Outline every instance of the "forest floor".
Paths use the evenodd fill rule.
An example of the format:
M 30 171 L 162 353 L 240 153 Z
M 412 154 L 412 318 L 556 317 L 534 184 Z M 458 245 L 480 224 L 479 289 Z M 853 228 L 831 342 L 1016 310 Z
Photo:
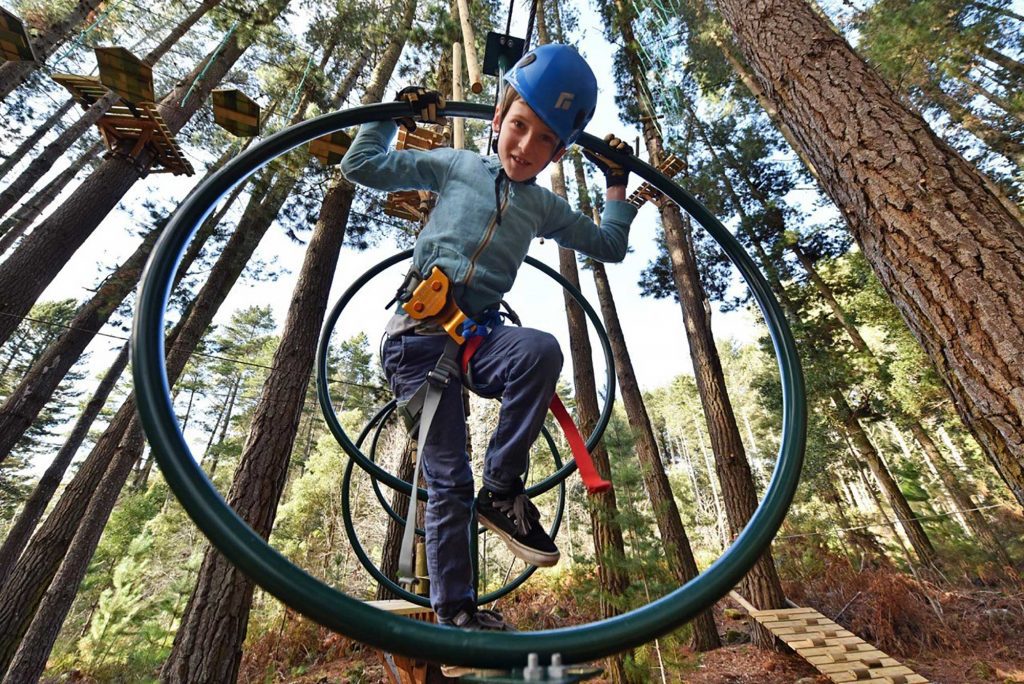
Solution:
M 784 583 L 787 595 L 799 605 L 811 606 L 833 619 L 936 684 L 968 684 L 1024 682 L 1024 594 L 1019 586 L 939 586 L 890 569 L 852 570 L 848 565 L 837 563 L 799 581 Z M 695 653 L 670 637 L 660 644 L 661 653 L 649 648 L 646 655 L 653 664 L 648 680 L 700 684 L 823 684 L 830 681 L 791 651 L 774 653 L 760 650 L 749 643 L 749 620 L 728 599 L 715 606 L 716 625 L 727 645 L 708 653 Z M 239 682 L 291 682 L 297 684 L 350 684 L 387 682 L 384 670 L 375 651 L 296 619 L 289 628 L 260 639 L 248 650 Z M 592 601 L 583 608 L 570 588 L 557 583 L 543 588 L 523 587 L 500 607 L 510 621 L 524 629 L 537 630 L 594 620 Z M 658 669 L 659 656 L 665 664 L 665 677 Z

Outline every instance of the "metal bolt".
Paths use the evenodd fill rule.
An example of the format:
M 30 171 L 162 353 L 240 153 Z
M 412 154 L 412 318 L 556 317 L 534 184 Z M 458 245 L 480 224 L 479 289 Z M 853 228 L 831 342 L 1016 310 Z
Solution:
M 565 675 L 566 669 L 562 664 L 562 659 L 560 653 L 554 653 L 551 658 L 551 663 L 547 669 L 548 678 L 551 680 L 561 680 Z
M 528 656 L 528 661 L 527 666 L 523 671 L 523 680 L 533 682 L 544 680 L 544 669 L 539 666 L 539 658 L 537 653 L 530 653 Z

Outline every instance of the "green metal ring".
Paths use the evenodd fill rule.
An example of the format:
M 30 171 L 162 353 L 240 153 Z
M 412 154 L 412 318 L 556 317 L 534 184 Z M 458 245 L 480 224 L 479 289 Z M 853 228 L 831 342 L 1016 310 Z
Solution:
M 376 566 L 365 552 L 357 536 L 348 503 L 350 494 L 349 490 L 350 472 L 356 460 L 350 458 L 342 484 L 342 513 L 347 535 L 360 562 L 372 577 L 406 600 L 424 606 L 429 606 L 429 601 L 423 597 L 408 591 L 390 579 Z M 369 421 L 360 434 L 355 443 L 360 448 L 370 430 L 374 431 L 368 456 L 375 461 L 376 445 L 385 422 L 393 413 L 396 403 L 393 399 Z M 489 603 L 503 597 L 522 584 L 536 570 L 536 566 L 528 566 L 515 580 L 477 599 L 477 606 Z M 565 481 L 559 483 L 558 501 L 554 520 L 548 533 L 553 540 L 557 537 L 564 511 L 566 498 Z M 377 481 L 371 474 L 371 482 L 378 501 L 389 517 L 400 525 L 405 525 L 406 519 L 397 513 L 384 496 Z M 562 466 L 561 456 L 547 427 L 542 426 L 542 434 L 553 456 L 556 470 Z M 425 536 L 424 529 L 417 527 L 414 532 L 420 536 Z M 485 528 L 480 527 L 478 534 Z
M 329 429 L 346 453 L 358 462 L 361 467 L 374 476 L 375 481 L 382 482 L 395 490 L 407 495 L 411 493 L 411 484 L 384 470 L 355 445 L 344 429 L 335 411 L 327 382 L 328 374 L 327 365 L 330 339 L 345 308 L 359 291 L 384 270 L 411 257 L 414 250 L 409 249 L 386 258 L 367 270 L 348 287 L 325 317 L 316 355 L 316 389 L 322 412 Z M 601 318 L 579 290 L 560 273 L 531 256 L 526 256 L 525 262 L 554 280 L 580 305 L 597 334 L 606 362 L 606 386 L 605 399 L 597 423 L 586 441 L 587 450 L 592 451 L 598 443 L 610 420 L 613 407 L 616 383 L 613 356 L 609 340 Z M 557 471 L 526 490 L 527 495 L 534 497 L 546 492 L 565 480 L 577 468 L 575 460 L 569 460 Z M 417 493 L 418 500 L 425 501 L 427 497 L 426 489 L 419 487 Z
M 387 103 L 330 113 L 285 129 L 250 148 L 198 186 L 181 205 L 162 234 L 144 271 L 132 334 L 133 375 L 141 420 L 166 481 L 193 520 L 221 553 L 269 593 L 318 623 L 374 647 L 429 661 L 492 668 L 523 667 L 529 653 L 538 653 L 543 665 L 557 652 L 567 664 L 593 660 L 643 644 L 684 624 L 728 592 L 744 576 L 770 544 L 784 518 L 799 481 L 806 436 L 806 405 L 803 378 L 794 340 L 770 288 L 740 244 L 716 218 L 692 196 L 644 161 L 621 155 L 593 136 L 584 133 L 578 144 L 613 159 L 679 204 L 717 240 L 748 284 L 764 315 L 779 363 L 783 395 L 782 437 L 777 464 L 763 499 L 745 528 L 719 559 L 692 581 L 639 609 L 590 624 L 536 632 L 504 633 L 472 632 L 436 626 L 388 614 L 328 586 L 293 565 L 250 528 L 225 502 L 192 456 L 174 413 L 164 361 L 164 314 L 177 265 L 192 234 L 217 203 L 234 186 L 279 155 L 323 135 L 357 124 L 408 116 L 408 107 L 401 103 Z M 491 106 L 451 101 L 443 114 L 484 119 L 493 117 Z
M 421 606 L 430 607 L 429 599 L 411 592 L 385 575 L 372 561 L 359 540 L 352 517 L 350 501 L 351 475 L 356 463 L 355 459 L 350 458 L 346 466 L 342 484 L 342 516 L 347 536 L 359 561 L 372 577 L 402 599 Z M 519 587 L 537 570 L 537 566 L 527 566 L 515 579 L 499 588 L 477 598 L 476 605 L 483 605 L 497 600 L 507 595 Z M 556 538 L 563 517 L 566 500 L 565 486 L 564 481 L 559 484 L 559 495 L 554 519 L 548 533 L 552 539 Z M 549 445 L 555 458 L 556 468 L 561 465 L 561 458 L 550 434 L 545 428 L 542 433 Z M 362 432 L 355 443 L 360 447 L 366 435 L 372 427 L 374 421 L 370 422 Z M 380 417 L 380 424 L 386 419 L 386 407 L 374 417 Z M 397 521 L 404 525 L 405 519 L 399 517 Z M 392 510 L 390 505 L 385 504 L 387 509 Z M 376 451 L 371 447 L 371 455 Z M 422 531 L 417 528 L 422 537 Z

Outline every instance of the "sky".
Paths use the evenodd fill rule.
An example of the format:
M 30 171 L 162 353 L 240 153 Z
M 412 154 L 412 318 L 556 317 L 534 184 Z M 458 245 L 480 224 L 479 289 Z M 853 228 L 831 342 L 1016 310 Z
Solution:
M 639 384 L 644 390 L 662 386 L 677 374 L 692 372 L 680 308 L 673 300 L 655 300 L 640 297 L 637 284 L 643 270 L 656 253 L 657 213 L 649 204 L 642 209 L 633 224 L 630 236 L 631 252 L 622 263 L 606 266 Z M 138 241 L 124 238 L 134 219 L 120 208 L 111 214 L 73 257 L 43 296 L 48 299 L 88 297 L 97 277 L 132 253 Z M 223 305 L 217 322 L 225 322 L 233 310 L 254 304 L 271 304 L 279 325 L 283 323 L 305 248 L 286 237 L 276 225 L 262 241 L 254 257 L 290 271 L 275 282 L 239 282 Z M 612 79 L 613 47 L 604 40 L 598 15 L 581 5 L 581 52 L 598 76 L 600 90 L 598 112 L 586 130 L 599 137 L 610 131 L 629 141 L 636 141 L 639 131 L 619 121 Z M 515 286 L 506 299 L 527 325 L 554 333 L 568 351 L 568 338 L 559 284 L 528 266 L 523 266 Z M 398 265 L 372 281 L 352 303 L 340 321 L 334 340 L 364 331 L 375 346 L 390 314 L 382 306 L 389 301 L 406 268 Z M 344 248 L 331 295 L 331 306 L 353 281 L 372 266 L 395 253 L 396 245 L 385 243 L 362 252 Z M 165 174 L 154 174 L 135 185 L 122 201 L 122 206 L 139 206 L 146 197 L 181 198 L 198 178 L 185 179 Z M 751 313 L 741 311 L 725 315 L 715 311 L 713 318 L 716 339 L 752 340 L 756 335 Z M 100 374 L 111 361 L 121 342 L 100 336 L 90 347 L 89 374 Z M 529 254 L 557 269 L 557 246 L 553 241 L 535 242 Z M 599 308 L 591 274 L 582 270 L 583 293 L 595 309 Z M 525 10 L 519 8 L 523 16 L 516 16 L 511 33 L 522 36 L 525 25 Z M 597 378 L 604 378 L 604 359 L 595 358 Z M 632 175 L 628 192 L 639 186 L 640 181 Z M 505 17 L 498 18 L 495 30 L 503 30 Z M 563 375 L 570 380 L 569 354 Z M 388 92 L 393 92 L 406 83 L 394 82 Z M 599 355 L 600 347 L 594 340 L 593 347 Z M 571 167 L 566 166 L 567 176 L 572 177 Z

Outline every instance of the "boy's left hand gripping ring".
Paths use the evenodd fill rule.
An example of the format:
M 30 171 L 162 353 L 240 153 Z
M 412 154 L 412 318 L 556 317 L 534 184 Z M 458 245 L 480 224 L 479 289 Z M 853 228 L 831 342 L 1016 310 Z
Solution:
M 429 90 L 421 86 L 407 86 L 399 91 L 396 96 L 396 101 L 403 101 L 408 103 L 415 117 L 423 123 L 446 124 L 447 118 L 437 115 L 438 109 L 444 109 L 446 105 L 445 99 L 441 93 L 435 90 Z M 413 117 L 404 117 L 396 120 L 409 132 L 416 131 L 416 123 Z

